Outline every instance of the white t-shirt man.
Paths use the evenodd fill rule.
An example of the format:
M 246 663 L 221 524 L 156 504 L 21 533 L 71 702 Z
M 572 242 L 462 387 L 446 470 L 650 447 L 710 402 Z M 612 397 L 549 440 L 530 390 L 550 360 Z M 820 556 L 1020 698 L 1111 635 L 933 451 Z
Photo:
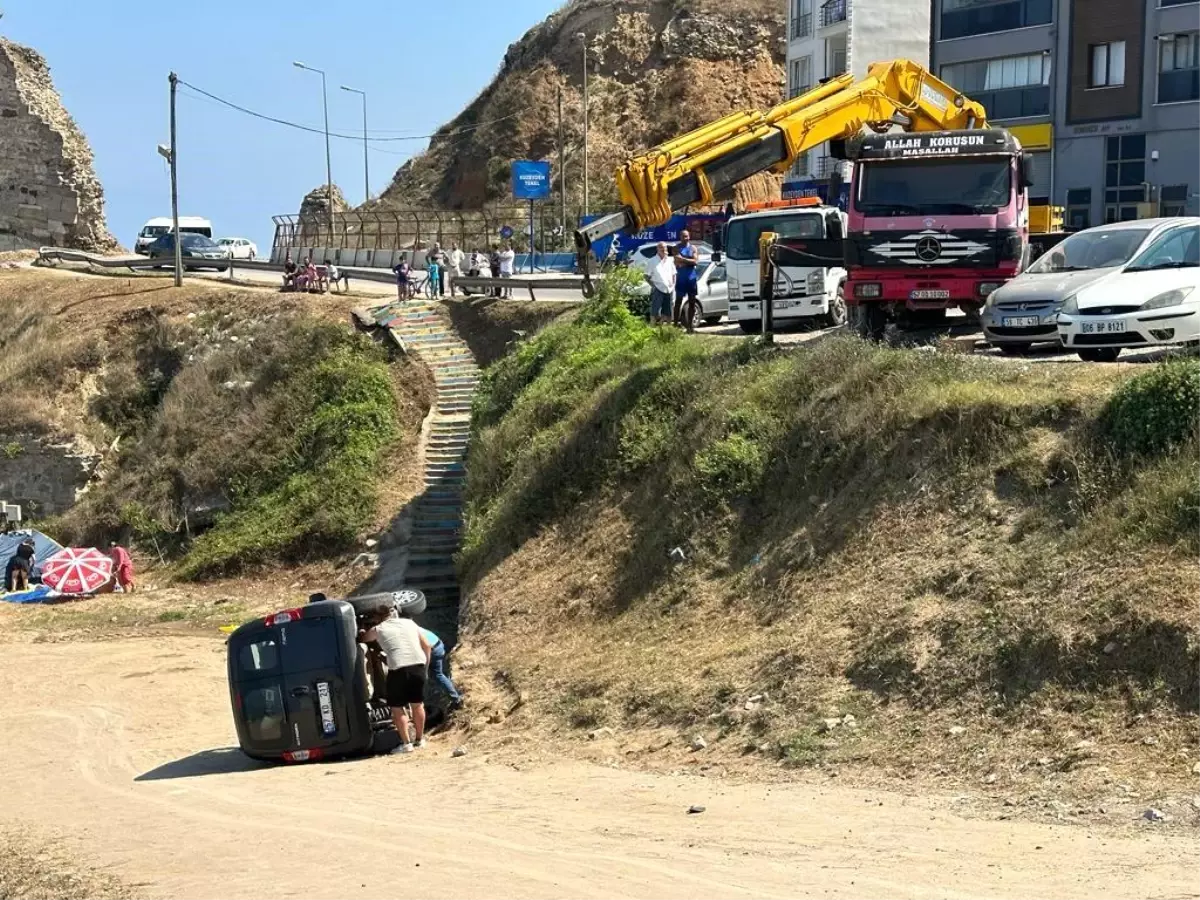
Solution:
M 677 272 L 677 268 L 674 260 L 671 256 L 667 255 L 661 257 L 656 255 L 652 260 L 648 275 L 652 287 L 663 293 L 672 294 L 675 287 Z
M 500 268 L 500 273 L 502 277 L 513 275 L 514 271 L 515 252 L 510 248 L 505 248 L 499 252 Z
M 392 615 L 373 628 L 374 638 L 385 655 L 388 670 L 393 671 L 409 666 L 426 665 L 426 655 L 422 645 L 420 629 L 413 620 Z
M 447 261 L 450 272 L 454 275 L 462 275 L 461 267 L 465 258 L 465 253 L 460 249 L 454 246 L 447 255 Z

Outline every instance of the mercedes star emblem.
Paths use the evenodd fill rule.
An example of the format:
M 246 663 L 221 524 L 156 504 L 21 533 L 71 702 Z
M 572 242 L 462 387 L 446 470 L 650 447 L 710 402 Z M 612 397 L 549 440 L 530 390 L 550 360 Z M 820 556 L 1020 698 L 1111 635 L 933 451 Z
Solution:
M 929 236 L 925 236 L 918 240 L 915 247 L 916 256 L 922 261 L 927 262 L 931 262 L 939 257 L 942 249 L 940 242 L 935 238 Z

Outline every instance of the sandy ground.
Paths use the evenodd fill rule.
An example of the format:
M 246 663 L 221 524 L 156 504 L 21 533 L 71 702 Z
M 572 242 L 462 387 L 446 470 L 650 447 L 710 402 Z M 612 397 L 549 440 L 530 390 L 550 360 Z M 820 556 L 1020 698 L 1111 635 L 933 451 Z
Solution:
M 158 637 L 71 644 L 11 643 L 2 645 L 9 691 L 0 718 L 0 827 L 50 834 L 93 872 L 120 879 L 154 897 L 772 897 L 1199 897 L 1195 840 L 1146 828 L 1118 832 L 1031 823 L 963 820 L 946 811 L 949 798 L 914 798 L 824 785 L 736 785 L 712 779 L 655 775 L 564 761 L 515 766 L 489 760 L 483 751 L 451 759 L 452 738 L 440 737 L 419 755 L 289 767 L 260 767 L 236 751 L 224 676 L 224 644 L 204 637 Z M 691 804 L 707 807 L 702 814 L 688 815 Z

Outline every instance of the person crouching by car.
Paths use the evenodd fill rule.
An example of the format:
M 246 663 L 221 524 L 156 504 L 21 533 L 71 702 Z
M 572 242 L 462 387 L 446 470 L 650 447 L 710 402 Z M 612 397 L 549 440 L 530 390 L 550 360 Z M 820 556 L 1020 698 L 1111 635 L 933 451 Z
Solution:
M 386 697 L 401 743 L 391 752 L 405 754 L 413 752 L 414 744 L 410 738 L 408 709 L 411 708 L 416 748 L 427 746 L 424 736 L 425 719 L 424 698 L 428 665 L 430 661 L 432 648 L 412 619 L 393 615 L 389 608 L 372 611 L 364 620 L 368 627 L 361 636 L 362 641 L 376 642 L 384 654 L 387 666 Z
M 437 634 L 428 629 L 421 627 L 420 631 L 431 647 L 430 662 L 430 672 L 435 681 L 440 685 L 450 698 L 452 710 L 462 708 L 463 703 L 461 695 L 446 670 L 446 661 L 447 651 L 444 643 Z

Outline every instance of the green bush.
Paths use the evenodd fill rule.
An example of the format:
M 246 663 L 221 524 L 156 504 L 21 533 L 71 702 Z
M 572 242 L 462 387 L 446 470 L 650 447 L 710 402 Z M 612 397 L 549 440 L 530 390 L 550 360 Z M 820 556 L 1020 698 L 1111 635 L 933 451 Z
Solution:
M 1113 394 L 1100 420 L 1104 434 L 1120 453 L 1149 455 L 1166 452 L 1181 445 L 1196 435 L 1200 416 L 1200 359 L 1184 358 L 1164 362 L 1124 382 Z

